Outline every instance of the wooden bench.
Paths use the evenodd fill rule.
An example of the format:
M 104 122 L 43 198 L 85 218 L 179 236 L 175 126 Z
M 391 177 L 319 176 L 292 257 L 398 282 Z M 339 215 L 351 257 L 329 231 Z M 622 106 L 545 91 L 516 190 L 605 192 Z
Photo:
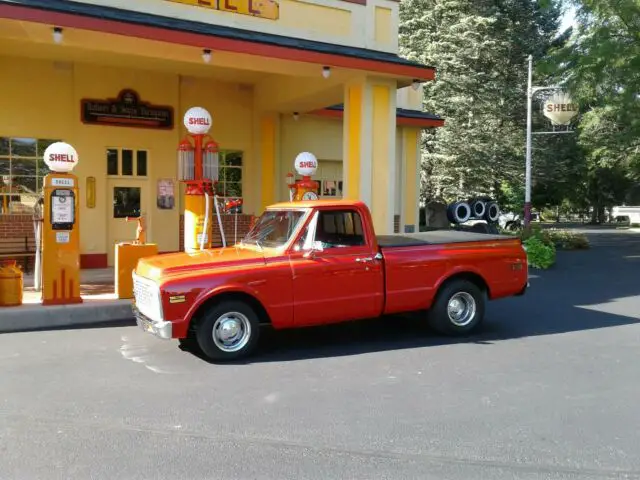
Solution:
M 0 238 L 0 260 L 15 260 L 23 265 L 23 273 L 29 273 L 33 262 L 30 260 L 35 259 L 36 251 L 35 239 L 31 236 L 26 235 L 20 237 Z

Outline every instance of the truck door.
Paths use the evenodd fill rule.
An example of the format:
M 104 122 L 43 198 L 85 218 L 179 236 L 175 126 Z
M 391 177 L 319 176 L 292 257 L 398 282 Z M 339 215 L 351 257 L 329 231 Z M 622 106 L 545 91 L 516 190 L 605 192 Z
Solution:
M 337 322 L 347 320 L 380 316 L 383 307 L 384 295 L 383 262 L 370 247 L 371 241 L 363 228 L 362 219 L 356 209 L 327 209 L 318 210 L 291 255 L 291 265 L 293 277 L 294 307 L 294 321 L 296 326 Z

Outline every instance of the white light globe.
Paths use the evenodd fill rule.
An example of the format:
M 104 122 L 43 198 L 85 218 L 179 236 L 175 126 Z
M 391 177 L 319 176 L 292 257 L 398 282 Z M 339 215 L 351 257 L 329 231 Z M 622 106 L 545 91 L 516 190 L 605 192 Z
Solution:
M 316 173 L 318 165 L 316 157 L 312 153 L 308 152 L 303 152 L 298 154 L 295 160 L 294 165 L 296 171 L 299 175 L 304 176 L 311 176 Z
M 75 149 L 69 144 L 62 142 L 57 142 L 50 145 L 45 151 L 43 157 L 44 162 L 52 172 L 63 173 L 68 173 L 72 171 L 78 163 L 78 155 Z
M 201 107 L 192 107 L 185 113 L 184 122 L 185 127 L 189 133 L 196 135 L 201 134 L 205 134 L 210 130 L 212 122 L 212 118 L 209 112 L 205 109 Z

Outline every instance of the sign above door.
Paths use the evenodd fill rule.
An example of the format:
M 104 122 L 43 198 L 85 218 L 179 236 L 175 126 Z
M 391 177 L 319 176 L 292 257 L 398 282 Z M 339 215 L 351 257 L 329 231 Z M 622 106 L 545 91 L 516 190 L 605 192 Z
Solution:
M 279 17 L 279 4 L 274 0 L 166 0 L 173 2 L 227 12 L 258 17 L 271 20 L 277 20 Z
M 131 89 L 123 89 L 116 98 L 102 99 L 81 99 L 81 119 L 84 124 L 119 126 L 171 130 L 174 126 L 174 109 L 170 106 L 160 106 L 141 101 L 137 92 Z

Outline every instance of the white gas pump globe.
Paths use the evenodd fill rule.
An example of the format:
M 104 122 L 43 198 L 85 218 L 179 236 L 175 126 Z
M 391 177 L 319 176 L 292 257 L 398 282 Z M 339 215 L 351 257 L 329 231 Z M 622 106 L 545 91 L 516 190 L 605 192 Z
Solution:
M 73 146 L 63 142 L 57 142 L 50 145 L 45 151 L 43 157 L 44 162 L 52 172 L 61 173 L 70 173 L 78 163 L 78 155 Z
M 317 170 L 318 164 L 316 157 L 312 153 L 308 152 L 303 152 L 298 154 L 296 158 L 294 163 L 294 167 L 297 173 L 302 176 L 311 176 L 315 174 Z
M 573 102 L 567 93 L 556 93 L 544 102 L 543 110 L 543 114 L 555 124 L 560 125 L 568 125 L 571 121 L 578 113 L 578 105 Z
M 201 107 L 192 107 L 185 113 L 184 122 L 185 127 L 190 134 L 197 135 L 205 134 L 210 130 L 212 122 L 212 118 L 209 112 L 205 109 Z

